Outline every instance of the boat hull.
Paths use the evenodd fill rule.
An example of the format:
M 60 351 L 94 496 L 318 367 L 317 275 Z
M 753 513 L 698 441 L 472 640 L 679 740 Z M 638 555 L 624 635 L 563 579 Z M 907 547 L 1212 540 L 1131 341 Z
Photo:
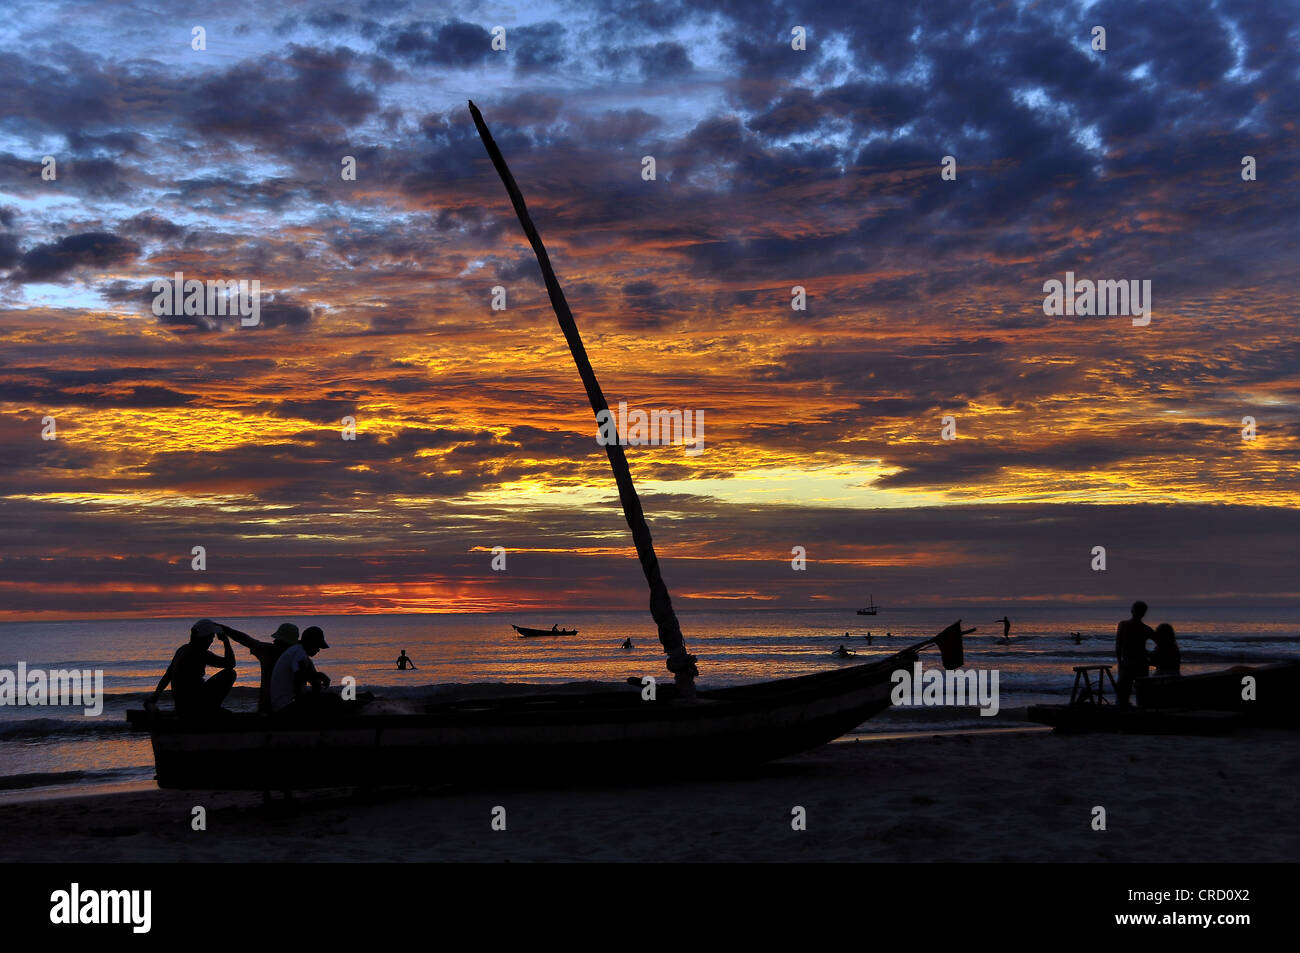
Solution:
M 1061 733 L 1089 733 L 1094 732 L 1138 734 L 1216 735 L 1228 733 L 1242 726 L 1245 720 L 1239 713 L 1222 711 L 1124 709 L 1114 705 L 1075 704 L 1071 705 L 1034 705 L 1027 709 L 1028 720 L 1053 727 Z
M 1297 701 L 1300 697 L 1300 662 L 1283 662 L 1274 664 L 1250 667 L 1242 666 L 1224 671 L 1185 676 L 1140 678 L 1133 681 L 1139 706 L 1145 709 L 1181 708 L 1240 712 L 1251 719 L 1292 723 L 1297 723 Z M 1243 699 L 1243 680 L 1247 675 L 1255 679 L 1254 700 Z
M 563 636 L 576 635 L 578 630 L 551 630 L 537 629 L 512 625 L 512 628 L 522 637 L 526 638 Z
M 235 715 L 207 724 L 187 724 L 170 715 L 129 714 L 133 725 L 151 731 L 158 783 L 163 788 L 255 790 L 410 784 L 523 784 L 710 774 L 777 759 L 825 744 L 890 706 L 891 672 L 911 665 L 916 655 L 909 651 L 878 662 L 780 681 L 702 692 L 693 703 L 673 698 L 670 687 L 660 688 L 658 701 L 643 701 L 639 688 L 578 696 L 546 695 L 459 702 L 433 708 L 421 715 L 360 715 L 336 717 L 327 722 L 285 723 L 255 715 Z

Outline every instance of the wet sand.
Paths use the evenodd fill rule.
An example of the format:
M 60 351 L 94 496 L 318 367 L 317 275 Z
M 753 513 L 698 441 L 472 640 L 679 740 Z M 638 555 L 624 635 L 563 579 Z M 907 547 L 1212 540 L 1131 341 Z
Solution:
M 1300 860 L 1300 835 L 1293 818 L 1294 794 L 1300 784 L 1300 732 L 1258 731 L 1221 738 L 986 733 L 840 743 L 765 767 L 743 778 L 618 788 L 385 791 L 363 798 L 346 791 L 314 792 L 264 809 L 259 793 L 139 791 L 0 805 L 0 861 L 144 861 L 148 862 L 293 861 L 835 861 L 1292 862 Z M 191 830 L 193 806 L 207 808 L 207 831 Z M 1094 805 L 1106 808 L 1106 831 L 1091 829 Z M 806 808 L 807 830 L 792 830 L 794 807 Z M 506 830 L 490 828 L 495 806 L 506 808 Z

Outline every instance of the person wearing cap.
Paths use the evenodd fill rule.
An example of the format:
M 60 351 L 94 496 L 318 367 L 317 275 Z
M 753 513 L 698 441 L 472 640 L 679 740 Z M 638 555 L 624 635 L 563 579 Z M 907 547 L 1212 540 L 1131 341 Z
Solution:
M 156 689 L 145 701 L 146 710 L 156 710 L 158 700 L 170 682 L 176 713 L 185 718 L 202 718 L 222 711 L 221 705 L 236 679 L 235 660 L 229 637 L 220 625 L 209 619 L 202 619 L 192 626 L 188 643 L 179 647 Z M 218 656 L 209 650 L 215 636 L 222 639 L 225 649 L 224 656 Z M 204 680 L 207 667 L 220 668 L 218 673 Z
M 258 714 L 268 714 L 272 713 L 271 696 L 271 684 L 276 663 L 285 650 L 298 643 L 299 631 L 296 625 L 286 622 L 280 625 L 273 635 L 271 642 L 264 642 L 222 624 L 222 629 L 235 641 L 249 649 L 252 655 L 260 662 L 261 676 L 258 704 Z
M 324 707 L 332 702 L 342 702 L 338 695 L 323 695 L 330 683 L 328 676 L 316 670 L 312 658 L 322 649 L 329 647 L 319 626 L 312 626 L 302 631 L 301 641 L 285 650 L 276 663 L 271 682 L 271 706 L 275 714 L 299 713 Z

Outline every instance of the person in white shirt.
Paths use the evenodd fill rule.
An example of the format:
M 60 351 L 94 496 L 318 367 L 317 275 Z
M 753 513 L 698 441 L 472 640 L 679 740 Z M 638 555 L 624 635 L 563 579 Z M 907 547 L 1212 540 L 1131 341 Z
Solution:
M 301 641 L 285 650 L 276 662 L 271 681 L 271 709 L 278 714 L 316 706 L 316 702 L 335 697 L 320 695 L 330 684 L 329 676 L 317 671 L 311 659 L 323 648 L 329 648 L 320 627 L 312 626 L 302 632 Z

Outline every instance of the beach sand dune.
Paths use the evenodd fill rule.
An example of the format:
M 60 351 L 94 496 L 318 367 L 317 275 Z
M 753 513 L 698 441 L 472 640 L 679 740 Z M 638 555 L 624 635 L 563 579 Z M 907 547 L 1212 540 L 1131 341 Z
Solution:
M 151 791 L 0 806 L 0 861 L 524 861 L 857 861 L 1267 862 L 1300 860 L 1300 835 L 1293 817 L 1294 794 L 1300 783 L 1300 733 L 1259 731 L 1227 738 L 970 734 L 840 743 L 760 769 L 743 778 L 624 787 L 417 792 L 387 791 L 360 798 L 342 791 L 301 794 L 295 805 L 264 808 L 257 793 Z M 191 830 L 191 810 L 197 804 L 207 809 L 207 831 Z M 492 809 L 506 809 L 506 831 L 491 830 Z M 806 809 L 807 830 L 791 829 L 795 806 Z M 1093 808 L 1105 808 L 1107 830 L 1092 830 Z

